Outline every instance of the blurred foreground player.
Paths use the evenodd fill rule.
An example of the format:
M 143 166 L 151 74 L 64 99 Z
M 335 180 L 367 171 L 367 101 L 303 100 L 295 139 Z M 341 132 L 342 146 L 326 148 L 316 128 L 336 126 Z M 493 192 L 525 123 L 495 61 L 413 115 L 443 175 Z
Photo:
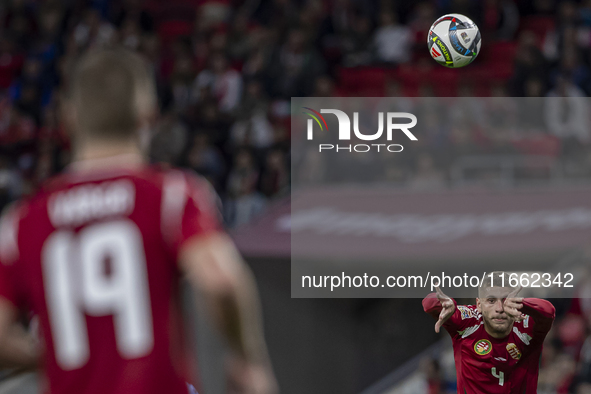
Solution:
M 54 394 L 186 394 L 189 367 L 182 334 L 178 292 L 180 275 L 184 274 L 202 297 L 231 350 L 228 393 L 245 394 L 271 394 L 277 391 L 263 337 L 256 288 L 251 274 L 242 261 L 229 238 L 220 229 L 212 194 L 207 184 L 178 170 L 163 171 L 146 166 L 141 146 L 145 143 L 144 133 L 155 114 L 156 102 L 153 83 L 145 66 L 139 57 L 123 50 L 106 50 L 86 54 L 73 72 L 65 113 L 72 127 L 75 159 L 67 171 L 46 183 L 36 195 L 13 206 L 3 217 L 0 232 L 0 362 L 4 366 L 27 368 L 41 366 L 45 377 L 44 392 Z M 19 310 L 31 311 L 39 317 L 43 349 L 38 353 L 30 338 L 13 325 Z
M 555 315 L 555 309 L 551 303 L 541 299 L 515 297 L 521 288 L 500 287 L 503 275 L 505 284 L 509 283 L 507 275 L 501 272 L 494 272 L 492 284 L 490 276 L 486 277 L 479 290 L 476 306 L 465 306 L 457 305 L 455 300 L 445 295 L 440 289 L 423 299 L 423 309 L 437 320 L 434 331 L 438 332 L 443 326 L 452 338 L 457 375 L 457 392 L 472 394 L 533 394 L 537 393 L 539 365 L 544 338 L 551 328 Z

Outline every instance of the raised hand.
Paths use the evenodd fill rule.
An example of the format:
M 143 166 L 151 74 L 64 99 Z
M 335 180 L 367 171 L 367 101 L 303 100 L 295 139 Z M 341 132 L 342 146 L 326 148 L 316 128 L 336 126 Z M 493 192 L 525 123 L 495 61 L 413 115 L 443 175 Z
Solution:
M 442 309 L 439 315 L 439 318 L 435 325 L 435 332 L 439 333 L 441 326 L 452 316 L 455 311 L 455 305 L 452 299 L 448 296 L 443 293 L 439 287 L 435 287 L 436 291 L 437 297 L 441 303 Z
M 526 318 L 520 310 L 523 306 L 523 297 L 516 297 L 518 293 L 522 290 L 522 286 L 518 286 L 517 288 L 510 293 L 508 295 L 504 302 L 504 312 L 512 319 L 517 322 L 523 321 Z

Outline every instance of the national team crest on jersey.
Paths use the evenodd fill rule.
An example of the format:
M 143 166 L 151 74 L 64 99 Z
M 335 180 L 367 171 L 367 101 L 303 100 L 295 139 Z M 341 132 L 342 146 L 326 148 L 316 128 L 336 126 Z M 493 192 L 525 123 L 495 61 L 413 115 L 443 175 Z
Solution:
M 509 354 L 513 359 L 518 360 L 520 359 L 522 355 L 518 347 L 513 343 L 508 343 L 510 344 L 507 344 L 506 348 Z
M 485 339 L 484 339 L 477 341 L 474 346 L 474 348 L 475 352 L 479 355 L 485 355 L 491 352 L 492 348 L 492 345 L 490 341 Z
M 461 305 L 457 307 L 461 314 L 461 316 L 462 320 L 470 318 L 478 318 L 478 313 L 474 310 L 465 306 L 461 306 Z

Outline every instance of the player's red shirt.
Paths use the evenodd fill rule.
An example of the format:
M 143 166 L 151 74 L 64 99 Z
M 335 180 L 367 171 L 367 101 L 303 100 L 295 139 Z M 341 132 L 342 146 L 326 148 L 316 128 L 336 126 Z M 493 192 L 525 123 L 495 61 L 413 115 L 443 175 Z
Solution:
M 20 308 L 31 311 L 39 317 L 41 336 L 45 346 L 44 371 L 46 378 L 45 391 L 52 394 L 187 394 L 188 363 L 183 344 L 178 294 L 179 274 L 177 254 L 181 245 L 190 237 L 217 231 L 219 226 L 214 200 L 207 184 L 178 170 L 163 171 L 151 168 L 69 172 L 48 182 L 35 196 L 13 207 L 5 215 L 0 226 L 0 294 Z
M 482 317 L 475 306 L 458 306 L 455 301 L 456 309 L 454 313 L 443 325 L 452 338 L 457 376 L 458 393 L 477 394 L 536 394 L 540 359 L 544 339 L 551 327 L 555 316 L 555 309 L 549 301 L 532 298 L 525 298 L 521 312 L 527 315 L 526 320 L 514 323 L 512 331 L 507 337 L 500 339 L 493 338 L 486 332 Z M 423 300 L 423 309 L 437 319 L 442 308 L 436 294 L 432 293 Z

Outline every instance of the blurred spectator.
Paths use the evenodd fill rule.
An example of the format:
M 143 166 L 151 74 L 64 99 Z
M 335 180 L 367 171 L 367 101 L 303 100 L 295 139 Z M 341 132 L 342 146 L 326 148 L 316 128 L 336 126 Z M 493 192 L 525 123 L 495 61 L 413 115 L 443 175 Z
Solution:
M 242 72 L 245 78 L 256 78 L 262 80 L 268 92 L 271 92 L 270 79 L 268 78 L 267 71 L 277 46 L 277 41 L 280 39 L 274 35 L 274 31 L 264 26 L 258 26 L 251 31 L 249 38 L 249 45 L 251 49 L 249 53 L 245 58 L 245 62 L 242 68 Z
M 38 89 L 45 89 L 44 96 L 50 97 L 53 86 L 47 84 L 43 74 L 43 66 L 41 60 L 36 57 L 29 57 L 25 62 L 23 66 L 21 77 L 12 84 L 10 88 L 10 92 L 11 100 L 18 103 L 20 107 L 38 122 L 40 121 L 40 113 L 41 97 L 42 93 Z
M 489 0 L 484 2 L 483 35 L 485 40 L 492 38 L 499 40 L 508 40 L 513 39 L 516 32 L 519 26 L 519 11 L 515 3 L 510 0 Z
M 24 61 L 24 56 L 18 53 L 12 40 L 5 36 L 0 35 L 0 90 L 4 90 L 9 87 L 20 70 Z
M 193 129 L 200 130 L 208 134 L 210 141 L 218 147 L 223 147 L 228 145 L 229 130 L 234 120 L 220 113 L 216 100 L 210 99 L 200 102 L 188 115 Z M 205 89 L 201 93 L 203 98 L 209 95 L 209 89 Z
M 427 153 L 423 153 L 418 156 L 414 175 L 412 180 L 409 184 L 410 189 L 423 190 L 435 190 L 443 188 L 445 185 L 445 176 L 443 172 L 436 168 L 433 157 Z
M 545 37 L 543 46 L 544 54 L 549 61 L 554 61 L 560 58 L 562 53 L 567 47 L 576 43 L 576 29 L 578 22 L 577 4 L 572 1 L 562 1 L 557 3 L 558 7 L 557 23 L 554 29 L 548 32 Z
M 317 76 L 324 74 L 325 63 L 322 58 L 313 48 L 307 40 L 306 33 L 301 29 L 293 29 L 288 34 L 286 43 L 280 47 L 274 55 L 269 67 L 269 72 L 271 80 L 271 92 L 276 96 L 283 98 L 302 96 L 308 96 L 313 90 L 313 83 Z
M 542 79 L 538 77 L 532 76 L 525 81 L 525 97 L 543 97 L 546 90 L 544 83 Z M 526 101 L 531 101 L 530 99 Z
M 316 78 L 315 83 L 314 91 L 312 95 L 315 97 L 334 97 L 334 82 L 330 76 L 324 75 Z
M 587 89 L 589 87 L 590 79 L 590 73 L 588 67 L 582 64 L 579 54 L 578 48 L 571 46 L 567 46 L 563 52 L 557 68 L 552 76 L 555 82 L 558 76 L 561 76 L 583 90 Z
M 203 88 L 207 87 L 211 89 L 211 92 L 218 102 L 220 112 L 229 112 L 235 110 L 238 104 L 242 93 L 242 79 L 239 73 L 229 67 L 227 58 L 221 52 L 210 56 L 210 67 L 199 74 L 195 80 L 194 89 L 194 93 L 198 99 Z
M 563 353 L 557 353 L 554 359 L 547 365 L 540 368 L 538 383 L 538 392 L 543 393 L 567 393 L 575 372 L 576 364 L 574 359 L 571 355 Z
M 248 222 L 263 210 L 266 204 L 265 198 L 256 190 L 256 186 L 259 179 L 259 172 L 255 165 L 253 156 L 248 150 L 242 149 L 235 154 L 234 159 L 234 164 L 228 176 L 227 187 L 228 200 L 225 206 L 227 224 L 231 227 L 235 227 Z
M 525 83 L 525 96 L 531 99 L 527 100 L 519 101 L 519 109 L 517 113 L 519 117 L 517 129 L 524 134 L 529 131 L 540 134 L 545 128 L 544 118 L 540 114 L 544 113 L 544 101 L 543 97 L 546 90 L 544 83 L 539 77 L 529 77 Z
M 22 192 L 22 178 L 20 173 L 15 169 L 10 167 L 10 161 L 8 157 L 4 155 L 0 155 L 0 205 L 4 206 L 11 201 L 19 196 Z
M 372 46 L 372 24 L 371 19 L 366 15 L 361 14 L 348 16 L 352 19 L 349 26 L 341 35 L 341 47 L 344 55 L 343 62 L 343 66 L 352 67 L 370 64 L 374 58 L 371 50 Z
M 265 93 L 264 88 L 260 80 L 254 78 L 247 81 L 245 90 L 239 106 L 236 112 L 238 117 L 247 117 L 255 115 L 261 115 L 265 116 L 268 115 L 270 103 Z
M 179 114 L 186 110 L 193 100 L 193 82 L 195 77 L 195 73 L 193 60 L 187 53 L 179 53 L 175 59 L 173 69 L 170 78 L 170 88 L 172 93 L 174 104 L 174 108 Z
M 257 112 L 250 116 L 239 118 L 232 127 L 230 133 L 230 142 L 232 147 L 241 147 L 246 146 L 258 149 L 262 149 L 270 147 L 273 142 L 273 129 L 271 124 L 266 117 L 264 113 Z
M 237 13 L 232 21 L 227 43 L 227 51 L 231 61 L 235 61 L 244 62 L 252 49 L 252 39 L 249 32 L 249 20 L 248 15 L 244 12 Z
M 424 51 L 424 45 L 425 39 L 428 35 L 428 32 L 431 26 L 437 18 L 436 9 L 432 3 L 425 1 L 417 3 L 413 11 L 408 24 L 412 31 L 414 46 L 414 51 L 423 53 L 423 58 L 429 54 Z
M 0 112 L 0 145 L 14 148 L 20 144 L 28 141 L 32 141 L 36 133 L 36 127 L 33 119 L 20 111 L 17 107 L 8 103 L 4 103 Z
M 222 0 L 211 0 L 209 1 L 201 2 L 197 10 L 195 24 L 198 28 L 206 31 L 227 21 L 231 11 L 230 7 L 230 3 Z
M 320 184 L 328 179 L 326 165 L 324 161 L 325 156 L 314 147 L 310 147 L 305 152 L 297 169 L 294 169 L 294 174 L 297 174 L 297 180 L 295 183 L 302 186 L 308 186 L 316 184 Z
M 5 16 L 4 24 L 6 27 L 6 35 L 9 36 L 14 40 L 18 47 L 27 48 L 35 32 L 36 27 L 33 9 L 28 5 L 26 0 L 14 0 L 9 3 Z
M 140 29 L 141 33 L 151 33 L 154 29 L 154 20 L 152 15 L 144 9 L 142 7 L 142 0 L 122 0 L 124 1 L 110 2 L 111 12 L 114 23 L 118 28 L 122 28 L 125 30 L 126 25 L 130 26 L 131 25 Z
M 545 114 L 546 122 L 551 133 L 559 137 L 567 139 L 573 139 L 579 142 L 583 142 L 587 143 L 591 142 L 591 130 L 589 129 L 588 108 L 588 101 L 582 97 L 586 96 L 582 90 L 563 77 L 559 77 L 556 84 L 555 88 L 548 93 Z
M 199 133 L 194 136 L 192 144 L 187 156 L 187 166 L 207 178 L 217 191 L 221 190 L 223 177 L 226 169 L 224 159 L 219 150 L 209 142 L 209 138 L 207 134 Z
M 273 149 L 267 154 L 264 167 L 261 175 L 260 186 L 261 191 L 267 198 L 271 198 L 286 194 L 289 189 L 289 171 L 284 154 L 280 149 Z
M 377 29 L 374 36 L 374 44 L 376 48 L 376 55 L 378 60 L 385 63 L 400 64 L 410 60 L 412 40 L 412 35 L 410 29 L 406 26 L 399 24 L 397 14 L 385 12 L 380 14 L 380 25 Z
M 41 102 L 39 90 L 38 85 L 31 83 L 26 83 L 20 86 L 19 96 L 15 103 L 16 105 L 23 114 L 28 116 L 32 118 L 38 126 L 40 123 L 41 119 Z
M 537 39 L 534 33 L 529 31 L 524 31 L 519 35 L 515 58 L 514 74 L 512 78 L 513 92 L 515 96 L 525 96 L 525 83 L 528 78 L 536 77 L 543 81 L 547 80 L 547 65 L 544 56 L 538 47 L 537 43 Z
M 431 358 L 423 360 L 421 367 L 426 379 L 428 387 L 428 394 L 443 394 L 442 382 L 442 378 L 439 363 L 436 359 Z
M 126 19 L 120 29 L 120 35 L 119 39 L 122 45 L 132 50 L 138 50 L 141 43 L 141 30 L 140 26 L 136 20 L 130 19 Z
M 298 14 L 298 9 L 296 4 L 289 0 L 273 0 L 271 1 L 263 2 L 260 7 L 260 8 L 255 16 L 263 25 L 282 28 L 293 25 Z
M 76 44 L 79 48 L 92 47 L 96 46 L 100 47 L 108 45 L 113 43 L 115 38 L 115 29 L 113 25 L 106 21 L 102 20 L 101 16 L 97 10 L 91 8 L 86 10 L 83 20 L 78 23 L 73 32 L 73 37 Z
M 152 159 L 156 162 L 166 163 L 176 165 L 180 165 L 181 156 L 185 149 L 188 139 L 188 131 L 186 126 L 176 117 L 174 112 L 170 111 L 163 115 L 155 130 L 151 143 L 151 147 Z

